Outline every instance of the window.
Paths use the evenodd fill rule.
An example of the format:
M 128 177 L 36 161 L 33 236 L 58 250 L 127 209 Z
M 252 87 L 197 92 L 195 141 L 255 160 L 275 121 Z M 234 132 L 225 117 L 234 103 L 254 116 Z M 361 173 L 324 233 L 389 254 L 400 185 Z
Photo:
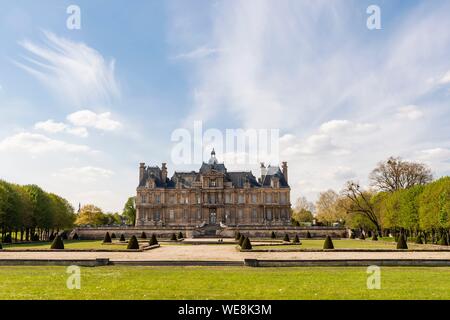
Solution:
M 171 204 L 175 204 L 176 199 L 174 195 L 170 195 L 169 202 Z
M 146 195 L 141 195 L 141 203 L 146 203 L 147 202 L 147 198 Z
M 272 211 L 271 209 L 267 209 L 266 214 L 267 220 L 271 221 L 272 219 Z
M 252 222 L 257 222 L 257 209 L 253 209 L 252 212 Z
M 238 211 L 238 216 L 241 221 L 243 218 L 243 211 L 244 210 L 240 209 Z
M 231 218 L 230 211 L 231 210 L 227 209 L 225 211 L 225 221 L 226 223 L 230 223 L 231 222 Z
M 157 204 L 161 203 L 161 197 L 158 193 L 155 197 L 155 201 Z
M 211 204 L 215 204 L 216 202 L 216 195 L 213 193 L 212 193 L 208 195 L 209 199 L 209 203 Z
M 231 203 L 231 194 L 230 193 L 226 193 L 225 196 L 225 203 Z
M 251 199 L 252 199 L 252 203 L 257 203 L 257 195 L 256 194 L 252 194 Z
M 284 193 L 280 193 L 280 200 L 281 204 L 286 204 L 286 194 Z
M 154 215 L 153 220 L 156 221 L 160 221 L 160 213 L 161 212 L 158 211 L 154 212 Z
M 197 211 L 197 219 L 200 220 L 201 220 L 202 216 L 201 215 L 201 211 L 199 208 Z
M 268 193 L 267 195 L 266 193 L 266 203 L 272 203 L 272 194 Z
M 210 182 L 210 186 L 212 187 L 216 187 L 217 186 L 217 182 L 216 179 L 211 179 Z
M 239 194 L 238 201 L 240 203 L 244 203 L 244 195 L 243 194 Z
M 186 209 L 184 209 L 183 212 L 183 220 L 186 222 L 188 219 L 188 213 Z
M 197 204 L 201 204 L 201 196 L 199 195 L 197 195 Z
M 174 220 L 175 218 L 174 210 L 170 210 L 169 213 L 169 218 L 170 220 Z

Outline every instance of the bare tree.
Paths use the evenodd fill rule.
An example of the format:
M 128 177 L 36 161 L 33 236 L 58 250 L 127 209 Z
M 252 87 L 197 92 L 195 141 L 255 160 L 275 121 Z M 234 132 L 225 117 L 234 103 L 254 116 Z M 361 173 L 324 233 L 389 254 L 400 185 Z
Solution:
M 425 164 L 413 162 L 404 161 L 399 158 L 390 157 L 387 161 L 378 163 L 377 167 L 372 171 L 369 177 L 373 186 L 382 191 L 393 192 L 402 189 L 406 189 L 416 185 L 422 185 L 432 181 L 432 176 L 431 171 Z
M 381 227 L 378 217 L 375 213 L 375 210 L 370 200 L 371 196 L 370 192 L 361 190 L 361 188 L 359 184 L 352 181 L 348 181 L 342 193 L 342 195 L 349 199 L 350 205 L 346 208 L 348 213 L 353 213 L 360 214 L 366 217 L 370 221 L 371 221 L 380 233 Z
M 307 198 L 303 196 L 301 196 L 297 198 L 295 207 L 295 211 L 297 211 L 299 212 L 303 210 L 308 211 L 313 213 L 315 210 L 315 208 L 314 203 L 311 202 L 307 200 Z

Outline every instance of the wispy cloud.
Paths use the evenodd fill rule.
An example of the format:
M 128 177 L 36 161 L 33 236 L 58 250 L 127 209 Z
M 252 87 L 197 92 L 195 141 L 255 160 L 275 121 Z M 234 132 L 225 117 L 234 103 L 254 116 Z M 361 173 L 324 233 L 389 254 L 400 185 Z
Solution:
M 16 65 L 29 73 L 44 84 L 56 95 L 62 98 L 68 104 L 79 107 L 83 105 L 101 104 L 108 103 L 120 96 L 120 90 L 118 82 L 115 77 L 115 60 L 106 61 L 98 51 L 81 42 L 76 42 L 60 37 L 48 31 L 43 31 L 44 39 L 43 43 L 38 43 L 28 40 L 24 40 L 18 43 L 26 50 L 26 53 L 21 61 L 15 61 Z
M 52 176 L 66 180 L 79 182 L 86 183 L 91 183 L 99 181 L 97 180 L 105 179 L 109 178 L 114 175 L 114 172 L 110 170 L 102 168 L 90 166 L 83 167 L 76 167 L 64 168 L 53 174 Z
M 97 129 L 105 131 L 113 131 L 121 128 L 122 124 L 118 121 L 111 119 L 111 112 L 100 113 L 96 113 L 92 111 L 88 110 L 82 110 L 71 114 L 67 116 L 68 121 L 74 125 L 80 127 L 88 127 Z
M 199 59 L 214 55 L 223 51 L 223 50 L 206 46 L 201 46 L 189 52 L 183 53 L 181 53 L 173 57 L 175 59 L 189 59 L 187 60 L 194 59 Z

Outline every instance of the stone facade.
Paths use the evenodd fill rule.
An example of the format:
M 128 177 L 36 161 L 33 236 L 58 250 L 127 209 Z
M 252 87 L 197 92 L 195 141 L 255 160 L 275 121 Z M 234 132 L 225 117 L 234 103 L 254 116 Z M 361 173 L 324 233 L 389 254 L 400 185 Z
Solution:
M 150 167 L 141 162 L 139 170 L 139 184 L 137 188 L 136 207 L 136 227 L 146 226 L 171 228 L 176 227 L 194 227 L 199 228 L 216 227 L 221 229 L 229 227 L 250 226 L 285 226 L 290 224 L 290 188 L 288 184 L 287 163 L 283 161 L 282 168 L 261 164 L 261 174 L 258 179 L 250 171 L 228 172 L 224 164 L 218 162 L 213 149 L 209 163 L 203 163 L 198 172 L 175 172 L 169 180 L 167 167 L 164 162 L 160 169 L 158 166 Z

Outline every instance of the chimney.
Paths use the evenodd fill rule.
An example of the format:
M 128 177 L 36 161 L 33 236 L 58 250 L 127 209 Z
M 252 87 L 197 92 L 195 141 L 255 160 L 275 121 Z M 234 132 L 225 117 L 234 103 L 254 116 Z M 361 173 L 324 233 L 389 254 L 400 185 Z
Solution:
M 145 170 L 145 163 L 140 163 L 139 172 L 139 183 L 141 182 L 144 176 Z
M 287 184 L 288 182 L 288 169 L 287 162 L 282 162 L 282 172 L 286 181 Z
M 165 183 L 167 178 L 167 168 L 166 163 L 162 163 L 161 178 L 163 183 Z
M 264 162 L 261 162 L 261 168 L 260 166 L 261 172 L 261 179 L 263 182 L 264 177 L 267 173 L 267 170 L 265 166 Z

